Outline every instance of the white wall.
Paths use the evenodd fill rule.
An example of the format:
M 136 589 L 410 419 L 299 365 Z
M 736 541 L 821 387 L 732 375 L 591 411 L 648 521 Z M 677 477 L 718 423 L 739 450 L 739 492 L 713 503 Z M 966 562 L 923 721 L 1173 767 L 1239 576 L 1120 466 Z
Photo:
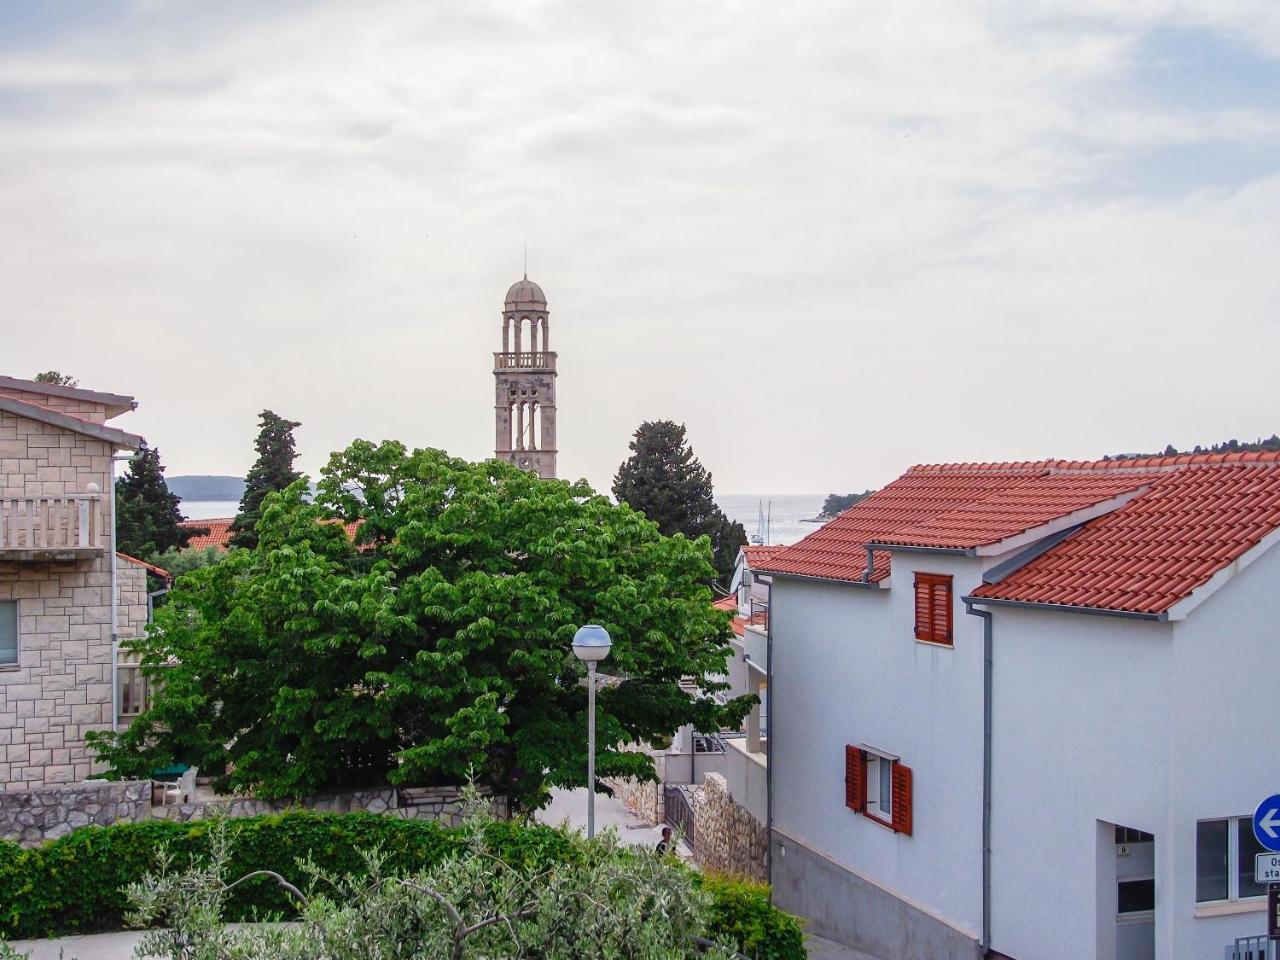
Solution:
M 994 608 L 993 948 L 1015 957 L 1072 958 L 1093 954 L 1098 938 L 1110 935 L 1097 918 L 1097 821 L 1122 824 L 1155 834 L 1156 956 L 1174 958 L 1218 957 L 1233 938 L 1263 931 L 1263 912 L 1197 918 L 1195 898 L 1195 820 L 1248 815 L 1262 798 L 1280 790 L 1280 750 L 1275 745 L 1276 676 L 1280 674 L 1280 600 L 1273 586 L 1280 581 L 1280 550 L 1271 550 L 1181 622 L 1162 624 L 1101 616 Z
M 975 937 L 981 934 L 981 830 L 983 633 L 980 618 L 966 616 L 959 598 L 980 581 L 980 560 L 958 556 L 898 552 L 889 590 L 776 577 L 772 589 L 773 662 L 771 743 L 775 828 Z M 898 755 L 914 774 L 914 836 L 901 836 L 844 807 L 844 746 L 864 742 Z M 915 569 L 955 576 L 954 647 L 918 643 L 914 637 L 913 576 Z

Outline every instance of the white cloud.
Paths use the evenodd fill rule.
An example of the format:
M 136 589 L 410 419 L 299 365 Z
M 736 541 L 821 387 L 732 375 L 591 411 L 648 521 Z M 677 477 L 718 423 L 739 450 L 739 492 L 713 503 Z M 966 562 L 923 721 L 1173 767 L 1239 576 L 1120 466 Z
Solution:
M 489 353 L 497 343 L 500 299 L 530 242 L 530 273 L 548 289 L 561 365 L 562 470 L 605 486 L 641 418 L 679 418 L 725 490 L 848 490 L 882 482 L 911 461 L 1092 454 L 1272 431 L 1265 384 L 1239 368 L 1279 360 L 1272 307 L 1280 189 L 1275 178 L 1176 196 L 1118 192 L 1110 178 L 1130 157 L 1172 145 L 1275 141 L 1280 111 L 1153 109 L 1126 89 L 1142 32 L 1163 25 L 1218 29 L 1272 51 L 1280 30 L 1270 4 L 1085 3 L 1051 4 L 609 4 L 567 2 L 244 8 L 235 20 L 201 4 L 141 6 L 125 19 L 71 31 L 0 61 L 0 269 L 6 373 L 69 368 L 87 384 L 139 395 L 132 426 L 160 446 L 173 472 L 244 470 L 257 411 L 267 405 L 305 423 L 299 438 L 309 470 L 354 436 L 392 437 L 482 457 L 492 441 Z

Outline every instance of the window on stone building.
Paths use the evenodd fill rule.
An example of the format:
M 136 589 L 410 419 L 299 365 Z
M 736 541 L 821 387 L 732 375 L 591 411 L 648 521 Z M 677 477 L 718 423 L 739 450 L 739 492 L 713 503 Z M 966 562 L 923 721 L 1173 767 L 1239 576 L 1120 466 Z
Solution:
M 18 601 L 0 601 L 0 667 L 9 666 L 16 666 L 18 662 Z

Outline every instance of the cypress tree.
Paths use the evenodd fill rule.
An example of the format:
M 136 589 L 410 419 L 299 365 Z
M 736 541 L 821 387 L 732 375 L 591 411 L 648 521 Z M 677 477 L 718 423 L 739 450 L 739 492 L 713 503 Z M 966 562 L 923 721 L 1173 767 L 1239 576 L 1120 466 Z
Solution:
M 116 480 L 116 543 L 120 551 L 150 562 L 166 550 L 185 547 L 193 532 L 178 525 L 183 518 L 179 508 L 180 498 L 168 490 L 158 449 L 142 449 L 130 460 L 125 475 Z
M 731 579 L 738 550 L 748 541 L 742 523 L 730 520 L 713 500 L 712 477 L 695 456 L 686 438 L 686 427 L 670 421 L 642 422 L 629 445 L 631 456 L 621 464 L 615 477 L 612 490 L 618 500 L 645 514 L 665 536 L 681 533 L 692 540 L 706 533 L 711 539 L 714 563 L 720 580 L 726 584 Z
M 261 516 L 262 503 L 268 493 L 282 490 L 302 476 L 292 468 L 297 456 L 293 431 L 301 423 L 287 420 L 266 409 L 260 416 L 260 429 L 255 445 L 258 457 L 246 476 L 246 487 L 240 502 L 239 511 L 232 525 L 231 546 L 254 548 L 258 541 L 256 526 Z

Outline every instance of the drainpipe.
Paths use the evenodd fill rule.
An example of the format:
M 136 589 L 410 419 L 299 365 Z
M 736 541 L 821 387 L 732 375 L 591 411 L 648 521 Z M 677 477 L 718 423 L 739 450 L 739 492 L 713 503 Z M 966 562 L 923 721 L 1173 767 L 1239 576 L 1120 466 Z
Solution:
M 991 806 L 992 802 L 993 650 L 992 611 L 976 609 L 967 597 L 965 601 L 966 613 L 982 618 L 984 644 L 983 720 L 982 845 L 982 956 L 986 956 L 991 949 L 991 848 L 992 826 Z
M 873 556 L 874 552 L 871 546 L 865 544 L 864 548 L 866 553 L 866 562 L 864 574 L 861 581 L 865 583 L 870 583 L 872 575 L 874 558 Z
M 109 487 L 107 492 L 109 507 L 110 606 L 111 658 L 111 730 L 118 733 L 119 701 L 118 664 L 119 639 L 118 632 L 118 597 L 116 523 L 115 466 L 117 460 L 130 460 L 133 456 L 119 457 L 113 455 L 110 459 Z
M 773 687 L 772 672 L 773 660 L 772 653 L 773 627 L 774 619 L 772 607 L 772 586 L 770 582 L 769 593 L 769 612 L 766 622 L 766 689 L 769 700 L 768 726 L 765 745 L 766 763 L 766 883 L 773 885 L 773 834 L 774 812 L 774 761 L 772 749 L 776 734 L 777 701 Z

